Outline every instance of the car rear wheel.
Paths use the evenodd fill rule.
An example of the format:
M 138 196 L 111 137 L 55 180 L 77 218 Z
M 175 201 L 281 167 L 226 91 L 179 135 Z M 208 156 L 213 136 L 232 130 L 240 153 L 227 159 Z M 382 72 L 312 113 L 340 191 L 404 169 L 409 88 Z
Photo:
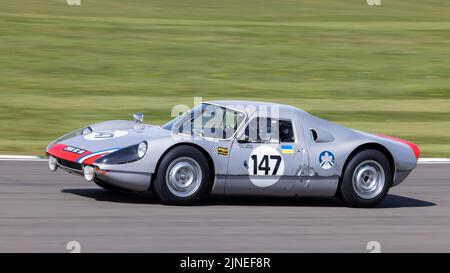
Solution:
M 371 207 L 375 206 L 383 200 L 387 193 L 392 183 L 393 174 L 392 173 L 392 169 L 386 156 L 378 150 L 368 149 L 360 152 L 353 157 L 348 164 L 341 179 L 339 191 L 341 199 L 349 206 L 354 207 Z
M 189 146 L 179 146 L 169 151 L 164 157 L 160 163 L 157 171 L 153 186 L 153 190 L 163 203 L 176 205 L 187 204 L 197 201 L 203 196 L 206 190 L 209 179 L 209 167 L 208 162 L 204 155 L 196 148 Z

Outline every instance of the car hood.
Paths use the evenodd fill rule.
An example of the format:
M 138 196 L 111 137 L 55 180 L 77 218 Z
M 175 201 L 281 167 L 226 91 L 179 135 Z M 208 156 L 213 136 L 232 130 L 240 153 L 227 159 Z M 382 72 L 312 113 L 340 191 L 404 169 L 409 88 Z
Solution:
M 92 125 L 90 127 L 93 132 L 85 135 L 78 134 L 68 138 L 61 138 L 61 140 L 57 140 L 47 148 L 47 154 L 66 160 L 87 164 L 104 155 L 132 145 L 138 144 L 143 141 L 147 141 L 151 146 L 151 141 L 158 138 L 171 137 L 171 132 L 163 129 L 159 126 L 140 124 L 128 121 L 111 121 Z M 88 159 L 90 161 L 84 161 Z

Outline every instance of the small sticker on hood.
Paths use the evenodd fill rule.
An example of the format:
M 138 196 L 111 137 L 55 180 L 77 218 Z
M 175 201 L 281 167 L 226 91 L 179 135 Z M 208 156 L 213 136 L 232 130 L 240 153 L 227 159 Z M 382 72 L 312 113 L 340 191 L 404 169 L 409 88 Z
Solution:
M 91 140 L 95 141 L 100 140 L 104 140 L 108 139 L 121 137 L 127 135 L 128 133 L 127 131 L 119 130 L 104 130 L 106 131 L 101 131 L 95 132 L 88 134 L 84 137 L 87 140 Z
M 86 150 L 70 146 L 68 146 L 62 149 L 65 151 L 66 151 L 80 155 L 81 155 L 87 152 Z

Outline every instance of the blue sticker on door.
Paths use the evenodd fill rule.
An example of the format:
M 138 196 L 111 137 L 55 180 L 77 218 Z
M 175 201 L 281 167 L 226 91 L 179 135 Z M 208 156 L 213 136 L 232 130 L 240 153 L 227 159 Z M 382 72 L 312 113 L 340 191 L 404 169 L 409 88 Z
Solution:
M 322 168 L 327 170 L 331 168 L 334 165 L 335 161 L 335 157 L 333 153 L 329 151 L 322 151 L 319 157 L 319 161 L 320 165 Z

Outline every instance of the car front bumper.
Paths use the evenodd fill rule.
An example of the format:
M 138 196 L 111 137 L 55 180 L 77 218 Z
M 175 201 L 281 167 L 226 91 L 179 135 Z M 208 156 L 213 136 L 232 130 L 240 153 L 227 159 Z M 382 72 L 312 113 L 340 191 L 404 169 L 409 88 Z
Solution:
M 151 173 L 130 171 L 125 170 L 126 168 L 126 164 L 121 165 L 92 165 L 95 169 L 95 177 L 105 183 L 118 187 L 129 190 L 136 191 L 148 191 L 150 187 L 151 183 L 152 175 Z M 79 163 L 66 160 L 60 158 L 56 158 L 58 167 L 65 171 L 73 174 L 77 174 L 83 177 L 83 165 Z
M 148 191 L 150 188 L 152 175 L 151 173 L 137 172 L 123 171 L 113 170 L 101 169 L 96 166 L 95 170 L 96 176 L 98 179 L 106 183 L 122 188 L 134 191 Z

